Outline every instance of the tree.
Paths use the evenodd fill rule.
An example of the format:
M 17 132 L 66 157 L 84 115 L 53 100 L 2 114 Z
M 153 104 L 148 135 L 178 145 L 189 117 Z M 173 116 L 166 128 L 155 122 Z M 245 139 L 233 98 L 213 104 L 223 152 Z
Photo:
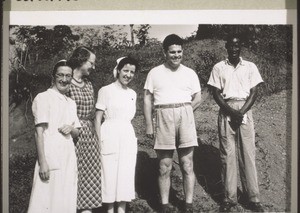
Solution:
M 42 26 L 16 26 L 13 33 L 16 37 L 16 43 L 19 43 L 20 46 L 22 46 L 20 59 L 21 63 L 25 67 L 27 60 L 31 63 L 33 57 L 36 62 L 39 58 L 44 59 L 49 57 L 53 57 L 54 55 L 58 55 L 69 50 L 73 46 L 75 41 L 79 39 L 79 37 L 73 34 L 69 26 L 57 25 L 53 29 Z
M 131 39 L 131 43 L 133 47 L 134 45 L 134 31 L 133 26 L 135 25 L 131 24 L 130 23 L 130 27 Z
M 143 24 L 145 25 L 140 25 L 138 29 L 134 31 L 139 41 L 139 43 L 141 47 L 145 46 L 145 45 L 149 39 L 149 29 L 152 27 L 148 24 Z
M 113 47 L 117 47 L 128 46 L 129 41 L 127 39 L 127 33 L 123 31 L 124 26 L 122 25 L 102 25 L 104 26 L 90 27 L 74 27 L 73 30 L 74 33 L 79 36 L 79 40 L 77 41 L 77 45 L 83 45 L 91 47 L 100 47 L 104 49 L 107 49 Z

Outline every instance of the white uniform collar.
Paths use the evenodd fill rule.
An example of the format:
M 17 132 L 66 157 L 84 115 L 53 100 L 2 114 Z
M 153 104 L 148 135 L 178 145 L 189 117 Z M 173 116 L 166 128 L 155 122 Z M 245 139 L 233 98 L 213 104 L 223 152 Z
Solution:
M 54 94 L 61 99 L 66 100 L 69 98 L 65 95 L 60 93 L 52 88 L 48 88 L 50 89 L 46 90 Z

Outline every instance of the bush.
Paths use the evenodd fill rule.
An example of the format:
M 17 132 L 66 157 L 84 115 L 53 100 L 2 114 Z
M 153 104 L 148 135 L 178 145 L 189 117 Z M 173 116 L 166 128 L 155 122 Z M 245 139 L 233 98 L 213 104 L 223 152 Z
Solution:
M 28 154 L 11 158 L 9 164 L 10 168 L 14 168 L 9 170 L 9 207 L 9 212 L 14 213 L 26 212 L 28 207 L 31 191 L 32 182 L 33 178 L 33 170 L 36 160 L 35 153 L 28 153 Z
M 270 34 L 271 38 L 268 43 L 267 38 L 261 39 L 258 48 L 248 47 L 244 47 L 241 54 L 245 60 L 252 61 L 257 65 L 265 83 L 260 89 L 260 94 L 271 94 L 279 91 L 283 89 L 290 89 L 292 84 L 286 83 L 292 79 L 291 61 L 290 57 L 291 49 L 290 43 L 284 40 L 283 36 L 279 36 L 280 32 L 285 32 L 284 35 L 290 35 L 288 27 L 283 29 L 274 27 L 268 28 L 268 32 L 275 32 Z M 138 46 L 128 47 L 125 46 L 118 49 L 112 47 L 103 49 L 101 45 L 94 47 L 97 57 L 95 72 L 91 73 L 90 78 L 94 86 L 95 92 L 95 98 L 97 95 L 97 91 L 102 87 L 114 81 L 112 71 L 116 64 L 116 59 L 123 56 L 131 56 L 137 59 L 140 64 L 140 68 L 130 86 L 138 92 L 138 112 L 141 113 L 142 109 L 142 105 L 143 87 L 148 71 L 154 67 L 164 62 L 164 58 L 161 44 L 157 43 L 150 43 L 142 47 Z M 69 54 L 62 55 L 48 59 L 36 61 L 31 64 L 27 65 L 26 70 L 14 69 L 10 72 L 10 102 L 18 103 L 23 100 L 28 100 L 28 95 L 34 96 L 39 92 L 47 89 L 50 85 L 52 68 L 56 61 L 62 58 L 68 58 Z M 197 72 L 202 87 L 206 87 L 213 66 L 218 62 L 225 59 L 227 55 L 224 41 L 215 39 L 195 40 L 190 39 L 184 43 L 184 57 L 183 64 L 193 69 Z M 23 81 L 16 81 L 17 77 Z M 258 35 L 266 35 L 262 33 Z

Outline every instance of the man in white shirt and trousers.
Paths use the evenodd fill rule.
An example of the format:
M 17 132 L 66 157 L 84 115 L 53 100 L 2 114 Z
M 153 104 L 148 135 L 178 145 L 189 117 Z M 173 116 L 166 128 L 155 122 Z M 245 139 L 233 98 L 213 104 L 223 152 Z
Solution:
M 241 45 L 241 37 L 235 33 L 228 36 L 225 46 L 228 54 L 228 58 L 216 64 L 213 68 L 208 83 L 212 88 L 213 96 L 220 109 L 218 120 L 218 126 L 220 146 L 221 170 L 221 176 L 225 192 L 225 196 L 220 208 L 220 212 L 231 212 L 232 208 L 237 205 L 237 165 L 236 154 L 238 157 L 239 168 L 243 190 L 247 196 L 249 203 L 248 208 L 255 212 L 264 212 L 263 207 L 259 200 L 259 192 L 256 167 L 255 162 L 255 137 L 254 126 L 251 108 L 257 97 L 257 86 L 263 81 L 259 72 L 255 64 L 251 62 L 244 60 L 240 57 Z

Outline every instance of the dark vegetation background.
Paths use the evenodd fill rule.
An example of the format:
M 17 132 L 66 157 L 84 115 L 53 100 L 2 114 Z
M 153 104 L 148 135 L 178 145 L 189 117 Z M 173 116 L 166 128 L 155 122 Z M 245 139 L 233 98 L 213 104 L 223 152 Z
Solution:
M 116 64 L 116 59 L 122 56 L 130 55 L 139 61 L 140 67 L 131 86 L 138 94 L 136 122 L 143 126 L 142 118 L 143 92 L 144 83 L 148 72 L 153 67 L 163 63 L 164 59 L 160 41 L 149 37 L 148 31 L 152 25 L 145 24 L 135 26 L 131 25 L 131 40 L 123 30 L 124 26 L 111 25 L 107 26 L 89 26 L 85 27 L 71 26 L 56 26 L 52 27 L 40 26 L 10 26 L 10 58 L 9 81 L 10 129 L 10 182 L 9 186 L 10 194 L 10 212 L 26 212 L 31 188 L 33 172 L 33 166 L 36 160 L 35 147 L 32 147 L 33 142 L 16 145 L 18 138 L 22 136 L 24 140 L 32 141 L 34 128 L 32 120 L 31 103 L 36 94 L 46 90 L 51 84 L 51 74 L 53 66 L 58 60 L 67 59 L 75 48 L 80 45 L 84 45 L 94 49 L 97 57 L 96 68 L 89 77 L 94 86 L 96 96 L 99 89 L 113 81 L 112 71 Z M 243 37 L 243 47 L 241 55 L 244 59 L 254 62 L 257 66 L 265 82 L 259 89 L 259 97 L 258 102 L 283 91 L 290 91 L 292 87 L 292 65 L 293 61 L 292 46 L 292 26 L 286 25 L 199 25 L 197 32 L 191 32 L 191 36 L 184 38 L 184 58 L 183 63 L 197 72 L 204 93 L 203 97 L 207 97 L 209 93 L 206 86 L 213 65 L 226 58 L 227 54 L 224 45 L 227 34 L 231 32 L 240 32 Z M 212 131 L 203 128 L 199 133 Z M 145 144 L 143 148 L 151 149 L 150 145 Z M 205 107 L 210 111 L 210 106 Z M 215 137 L 211 140 L 218 141 Z M 152 164 L 145 161 L 144 164 Z M 139 192 L 143 195 L 143 189 Z

